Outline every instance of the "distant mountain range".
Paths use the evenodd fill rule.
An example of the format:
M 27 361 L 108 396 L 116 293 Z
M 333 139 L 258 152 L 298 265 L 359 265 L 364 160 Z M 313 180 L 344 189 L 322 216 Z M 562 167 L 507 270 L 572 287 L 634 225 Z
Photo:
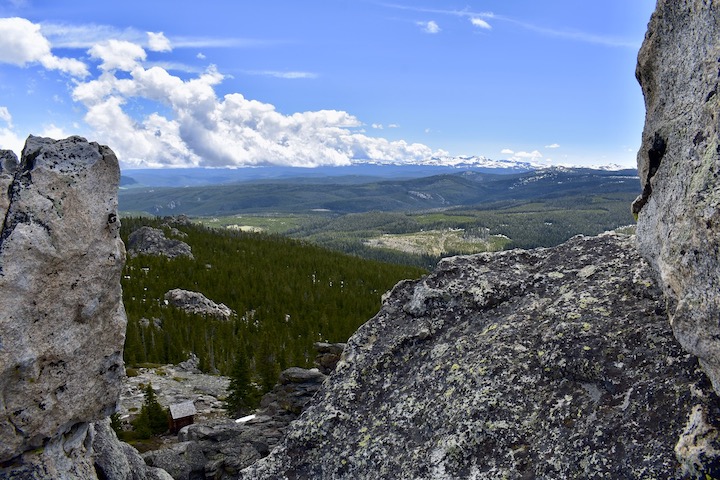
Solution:
M 182 187 L 229 184 L 262 180 L 295 179 L 302 178 L 325 182 L 330 178 L 332 182 L 349 183 L 363 183 L 383 179 L 410 179 L 435 175 L 456 173 L 460 170 L 502 175 L 522 173 L 550 168 L 541 164 L 503 159 L 495 160 L 480 156 L 459 156 L 455 157 L 433 157 L 421 163 L 405 164 L 388 162 L 380 163 L 358 163 L 348 166 L 340 166 L 309 168 L 272 166 L 229 168 L 194 168 L 138 169 L 122 170 L 121 189 L 147 187 Z M 623 169 L 616 164 L 591 168 L 599 170 L 614 171 Z
M 162 215 L 186 214 L 197 216 L 228 215 L 242 213 L 307 213 L 315 211 L 325 211 L 339 214 L 374 211 L 416 211 L 485 205 L 494 202 L 565 196 L 587 196 L 620 192 L 634 194 L 640 192 L 640 183 L 635 170 L 572 169 L 559 167 L 517 172 L 494 168 L 490 174 L 481 168 L 459 168 L 443 166 L 424 166 L 357 165 L 350 167 L 308 170 L 306 176 L 298 176 L 297 169 L 284 169 L 276 167 L 270 171 L 262 169 L 214 170 L 196 169 L 184 170 L 180 178 L 177 171 L 154 170 L 152 175 L 147 174 L 125 177 L 125 187 L 132 178 L 137 188 L 122 188 L 119 197 L 121 210 Z M 142 186 L 147 185 L 177 185 L 179 181 L 184 187 Z

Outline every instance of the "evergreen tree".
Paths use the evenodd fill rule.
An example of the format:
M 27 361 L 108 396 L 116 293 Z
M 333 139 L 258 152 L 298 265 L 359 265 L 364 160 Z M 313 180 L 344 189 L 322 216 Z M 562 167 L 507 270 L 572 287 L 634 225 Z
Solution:
M 231 375 L 229 389 L 230 393 L 226 400 L 226 407 L 231 414 L 238 415 L 246 413 L 256 406 L 258 398 L 257 392 L 251 381 L 251 376 L 247 358 L 244 352 L 240 351 L 237 356 Z
M 140 413 L 136 419 L 132 423 L 135 432 L 138 438 L 143 439 L 147 439 L 152 436 L 152 432 L 150 428 L 149 419 L 147 412 L 144 405 Z
M 144 390 L 144 401 L 139 417 L 132 423 L 136 431 L 141 438 L 148 438 L 152 435 L 158 435 L 163 433 L 168 430 L 168 413 L 158 402 L 151 384 L 149 383 Z
M 275 385 L 278 379 L 280 372 L 280 367 L 277 361 L 276 356 L 269 342 L 263 342 L 258 352 L 256 370 L 259 377 L 260 384 L 263 393 L 269 392 Z
M 119 435 L 123 432 L 122 423 L 120 419 L 120 414 L 116 412 L 110 415 L 110 425 L 117 435 Z

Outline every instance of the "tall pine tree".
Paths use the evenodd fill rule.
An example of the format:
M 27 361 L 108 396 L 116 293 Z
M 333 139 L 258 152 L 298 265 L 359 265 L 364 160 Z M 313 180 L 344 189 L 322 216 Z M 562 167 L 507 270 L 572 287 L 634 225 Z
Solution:
M 256 406 L 258 398 L 257 389 L 253 386 L 247 357 L 243 351 L 239 351 L 237 355 L 231 375 L 229 390 L 230 392 L 226 400 L 226 406 L 230 414 L 235 415 L 241 415 L 249 412 Z
M 133 423 L 133 425 L 140 438 L 148 438 L 152 435 L 160 435 L 168 430 L 168 411 L 162 407 L 157 400 L 156 396 L 150 382 L 144 389 L 144 402 L 138 417 Z

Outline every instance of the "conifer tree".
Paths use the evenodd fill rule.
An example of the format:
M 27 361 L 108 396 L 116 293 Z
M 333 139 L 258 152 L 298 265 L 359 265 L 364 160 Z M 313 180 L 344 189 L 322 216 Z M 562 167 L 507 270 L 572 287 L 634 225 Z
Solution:
M 247 413 L 256 405 L 257 399 L 256 389 L 251 382 L 251 376 L 247 358 L 241 350 L 238 354 L 232 371 L 229 388 L 230 393 L 226 400 L 226 406 L 230 414 L 237 415 Z
M 140 414 L 133 424 L 138 435 L 142 438 L 148 438 L 152 435 L 158 435 L 163 433 L 168 430 L 168 414 L 166 410 L 162 408 L 157 399 L 151 384 L 149 383 L 144 389 L 144 402 Z
M 280 374 L 280 367 L 276 360 L 276 356 L 268 341 L 263 342 L 258 352 L 256 370 L 260 380 L 260 384 L 263 392 L 269 392 L 274 386 Z

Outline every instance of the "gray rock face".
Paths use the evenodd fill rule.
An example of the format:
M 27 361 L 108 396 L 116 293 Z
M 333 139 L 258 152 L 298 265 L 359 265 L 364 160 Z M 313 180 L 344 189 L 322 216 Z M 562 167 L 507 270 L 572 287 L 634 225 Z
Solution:
M 130 234 L 128 238 L 128 252 L 132 255 L 163 255 L 169 258 L 183 257 L 194 258 L 191 251 L 191 247 L 186 243 L 180 240 L 167 238 L 163 230 L 154 228 L 147 226 L 143 226 Z
M 138 452 L 133 447 L 118 440 L 116 435 L 110 426 L 110 421 L 107 419 L 94 424 L 95 435 L 93 442 L 93 448 L 94 468 L 99 479 L 116 480 L 170 480 L 174 478 L 164 470 L 148 466 Z
M 693 470 L 717 476 L 719 472 L 713 437 L 695 451 L 684 447 L 696 441 L 702 425 L 717 425 L 716 396 L 694 357 L 683 351 L 672 335 L 652 269 L 637 255 L 632 238 L 607 235 L 593 238 L 576 237 L 556 248 L 450 258 L 442 261 L 434 272 L 422 280 L 400 282 L 386 299 L 380 312 L 352 336 L 335 371 L 325 382 L 307 410 L 290 427 L 286 438 L 270 455 L 242 472 L 243 479 L 321 478 L 326 479 L 571 478 L 682 478 Z
M 714 384 L 715 390 L 720 392 L 720 327 L 717 322 L 720 309 L 720 202 L 720 141 L 718 135 L 718 120 L 720 112 L 720 3 L 701 0 L 682 1 L 660 0 L 639 55 L 637 76 L 643 90 L 647 112 L 642 146 L 638 156 L 638 167 L 645 190 L 632 207 L 638 215 L 639 250 L 658 272 L 662 287 L 669 300 L 669 311 L 674 333 L 685 349 L 697 356 Z
M 75 136 L 60 141 L 30 136 L 25 146 L 21 163 L 9 189 L 8 205 L 0 237 L 0 423 L 0 461 L 6 461 L 26 451 L 45 446 L 50 441 L 87 428 L 78 426 L 108 416 L 115 408 L 124 372 L 121 353 L 126 323 L 120 288 L 120 278 L 126 251 L 118 235 L 117 194 L 119 171 L 117 159 L 109 148 Z M 8 196 L 8 189 L 3 189 L 0 195 Z
M 185 290 L 177 288 L 169 291 L 165 293 L 164 298 L 169 305 L 183 310 L 188 313 L 214 317 L 225 320 L 229 319 L 235 314 L 232 310 L 222 303 L 218 304 L 204 296 L 202 293 Z
M 119 224 L 116 217 L 119 169 L 116 157 L 109 148 L 75 136 L 59 141 L 31 136 L 26 143 L 20 165 L 10 152 L 0 154 L 0 202 L 3 225 L 0 235 L 0 402 L 0 478 L 18 479 L 105 480 L 170 479 L 165 472 L 147 467 L 133 448 L 119 441 L 110 428 L 107 416 L 114 411 L 122 384 L 123 368 L 121 352 L 126 322 L 120 288 L 120 276 L 125 257 L 125 249 L 118 235 Z
M 289 414 L 297 416 L 302 412 L 321 386 L 326 376 L 316 369 L 307 369 L 296 367 L 292 367 L 281 372 L 276 386 L 262 398 L 261 403 L 262 414 L 276 417 Z
M 0 150 L 0 191 L 7 192 L 11 184 L 18 166 L 18 159 L 14 152 L 7 150 Z M 9 195 L 4 194 L 0 196 L 0 218 L 5 218 L 9 204 Z
M 172 480 L 171 476 L 163 470 L 148 466 L 137 451 L 129 445 L 119 441 L 109 425 L 109 419 L 94 424 L 82 423 L 76 424 L 72 430 L 62 437 L 54 437 L 41 449 L 26 452 L 16 459 L 10 468 L 0 468 L 0 478 L 18 480 L 159 480 Z
M 26 451 L 0 468 L 0 478 L 18 480 L 31 480 L 55 479 L 66 480 L 81 479 L 96 479 L 92 456 L 92 445 L 94 431 L 91 424 L 83 422 L 74 424 L 72 428 L 63 435 L 56 435 L 44 444 L 43 448 L 39 449 Z

